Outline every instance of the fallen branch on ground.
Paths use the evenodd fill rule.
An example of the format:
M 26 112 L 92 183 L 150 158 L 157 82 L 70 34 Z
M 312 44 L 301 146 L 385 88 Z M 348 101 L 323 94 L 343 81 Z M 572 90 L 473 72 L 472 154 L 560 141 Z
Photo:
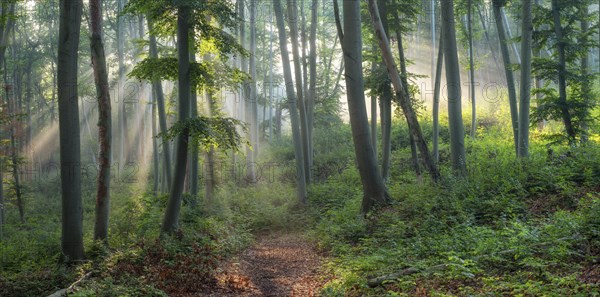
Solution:
M 88 272 L 76 281 L 67 287 L 68 288 L 61 289 L 47 296 L 48 297 L 63 297 L 67 296 L 69 292 L 72 292 L 76 285 L 89 278 L 92 274 L 92 272 Z

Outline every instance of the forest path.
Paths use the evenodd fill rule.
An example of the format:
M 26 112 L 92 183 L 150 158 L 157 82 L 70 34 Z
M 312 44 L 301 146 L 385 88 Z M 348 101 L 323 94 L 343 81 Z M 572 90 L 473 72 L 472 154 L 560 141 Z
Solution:
M 219 288 L 211 296 L 318 296 L 320 289 L 326 280 L 321 268 L 324 258 L 317 250 L 315 246 L 307 241 L 302 234 L 296 233 L 283 234 L 275 233 L 260 236 L 255 244 L 238 256 L 223 265 L 223 272 L 218 275 Z

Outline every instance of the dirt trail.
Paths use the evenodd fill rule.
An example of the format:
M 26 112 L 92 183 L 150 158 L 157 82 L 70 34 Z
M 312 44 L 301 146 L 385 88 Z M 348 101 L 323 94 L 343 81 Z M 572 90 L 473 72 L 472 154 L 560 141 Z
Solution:
M 237 258 L 223 265 L 223 272 L 218 276 L 219 286 L 210 296 L 316 296 L 325 281 L 321 269 L 323 258 L 316 250 L 314 246 L 309 243 L 298 234 L 270 234 L 259 238 L 254 246 L 250 248 Z

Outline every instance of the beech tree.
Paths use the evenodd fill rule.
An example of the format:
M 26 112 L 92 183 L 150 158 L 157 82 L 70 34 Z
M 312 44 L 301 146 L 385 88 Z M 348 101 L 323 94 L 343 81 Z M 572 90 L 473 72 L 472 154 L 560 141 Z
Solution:
M 304 154 L 302 143 L 302 138 L 300 130 L 300 120 L 298 113 L 297 101 L 290 67 L 290 60 L 287 45 L 287 39 L 283 17 L 283 13 L 280 0 L 274 0 L 273 3 L 274 12 L 277 24 L 279 40 L 285 85 L 290 117 L 294 147 L 295 158 L 296 162 L 297 196 L 299 203 L 303 204 L 307 204 L 307 196 L 305 167 Z
M 82 260 L 84 256 L 83 243 L 83 214 L 81 192 L 80 134 L 80 129 L 78 99 L 78 52 L 82 14 L 82 0 L 60 0 L 60 23 L 58 45 L 58 54 L 57 75 L 59 122 L 61 169 L 62 209 L 62 252 L 66 262 Z
M 383 179 L 378 169 L 370 134 L 370 130 L 366 110 L 363 75 L 362 70 L 362 46 L 360 0 L 344 0 L 343 5 L 344 19 L 342 27 L 339 17 L 338 1 L 334 1 L 334 8 L 336 12 L 336 24 L 338 28 L 338 34 L 342 44 L 342 49 L 344 54 L 346 87 L 349 114 L 356 159 L 363 189 L 363 197 L 361 211 L 364 215 L 375 206 L 389 203 L 390 199 L 384 184 Z
M 448 114 L 450 137 L 450 144 L 452 167 L 459 175 L 466 175 L 466 162 L 464 142 L 464 128 L 462 118 L 461 89 L 460 72 L 456 42 L 456 34 L 454 18 L 454 5 L 453 0 L 441 1 L 442 33 L 444 49 L 444 56 L 446 68 L 446 76 L 448 107 Z

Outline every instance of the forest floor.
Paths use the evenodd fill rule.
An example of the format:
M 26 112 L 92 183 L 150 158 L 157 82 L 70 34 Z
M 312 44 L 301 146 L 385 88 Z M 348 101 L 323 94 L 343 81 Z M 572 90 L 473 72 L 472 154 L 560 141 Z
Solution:
M 318 296 L 319 291 L 327 279 L 322 268 L 325 257 L 319 252 L 313 244 L 309 242 L 299 233 L 272 233 L 259 236 L 256 243 L 241 254 L 222 265 L 218 278 L 218 287 L 208 296 Z

